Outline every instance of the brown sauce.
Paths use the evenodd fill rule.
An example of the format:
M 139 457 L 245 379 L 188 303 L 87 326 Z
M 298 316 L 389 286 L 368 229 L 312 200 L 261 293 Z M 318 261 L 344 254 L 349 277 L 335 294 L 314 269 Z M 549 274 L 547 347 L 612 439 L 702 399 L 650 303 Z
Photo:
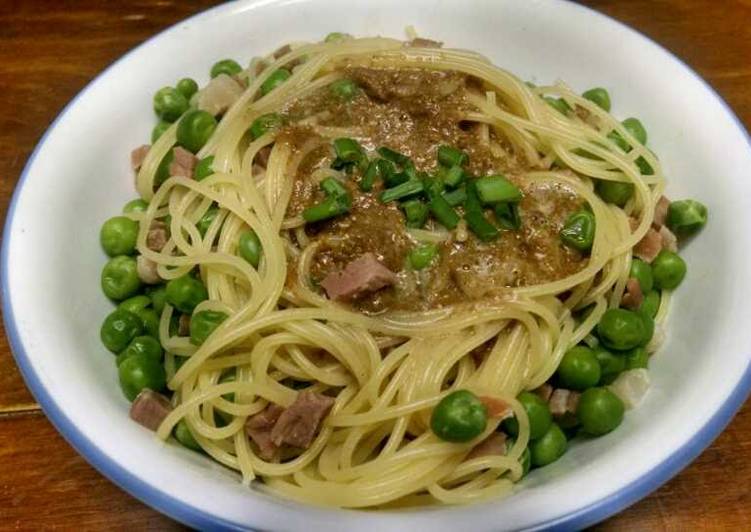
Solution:
M 321 245 L 310 270 L 314 285 L 366 252 L 373 252 L 390 269 L 399 275 L 395 286 L 364 295 L 352 303 L 353 307 L 369 314 L 393 310 L 422 310 L 502 296 L 508 288 L 540 284 L 567 277 L 585 266 L 587 257 L 561 244 L 558 234 L 566 218 L 582 206 L 582 200 L 562 185 L 541 184 L 525 180 L 522 174 L 531 169 L 506 143 L 491 132 L 490 139 L 502 148 L 494 152 L 482 141 L 476 127 L 467 128 L 461 121 L 463 114 L 471 109 L 465 98 L 472 85 L 465 76 L 452 72 L 350 68 L 346 74 L 363 89 L 349 102 L 338 101 L 324 89 L 306 99 L 294 101 L 284 111 L 291 121 L 280 138 L 297 147 L 311 134 L 309 128 L 294 125 L 295 120 L 318 114 L 320 125 L 357 128 L 362 132 L 356 138 L 369 152 L 383 145 L 410 156 L 419 170 L 435 170 L 437 147 L 446 144 L 460 148 L 470 155 L 468 170 L 478 176 L 500 173 L 516 183 L 525 193 L 520 208 L 522 227 L 517 231 L 503 231 L 498 239 L 489 243 L 481 242 L 471 234 L 461 243 L 453 236 L 440 245 L 439 255 L 427 269 L 416 272 L 407 267 L 407 255 L 416 244 L 407 231 L 403 215 L 395 203 L 383 204 L 377 199 L 380 184 L 370 193 L 361 192 L 356 184 L 360 176 L 355 173 L 347 184 L 353 198 L 352 211 L 338 218 L 306 226 L 306 231 L 311 240 Z M 335 156 L 329 144 L 325 143 L 306 155 L 299 166 L 287 215 L 297 214 L 323 197 L 310 176 L 315 169 L 328 167 Z

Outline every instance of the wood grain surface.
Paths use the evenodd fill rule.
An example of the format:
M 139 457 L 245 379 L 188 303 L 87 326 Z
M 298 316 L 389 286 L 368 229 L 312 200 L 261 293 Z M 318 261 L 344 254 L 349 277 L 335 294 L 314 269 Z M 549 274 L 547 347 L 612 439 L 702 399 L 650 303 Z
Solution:
M 4 219 L 13 189 L 31 151 L 59 110 L 95 75 L 128 50 L 169 25 L 219 2 L 204 0 L 183 1 L 5 0 L 0 1 L 0 92 L 3 100 L 0 122 L 0 219 Z M 184 528 L 121 491 L 86 463 L 53 428 L 35 404 L 15 366 L 4 332 L 0 327 L 0 529 L 144 529 L 167 530 Z M 631 25 L 682 58 L 719 91 L 748 127 L 751 120 L 751 1 L 747 0 L 589 0 L 582 3 Z M 691 466 L 647 498 L 596 527 L 601 530 L 751 530 L 751 408 L 747 405 L 717 440 Z

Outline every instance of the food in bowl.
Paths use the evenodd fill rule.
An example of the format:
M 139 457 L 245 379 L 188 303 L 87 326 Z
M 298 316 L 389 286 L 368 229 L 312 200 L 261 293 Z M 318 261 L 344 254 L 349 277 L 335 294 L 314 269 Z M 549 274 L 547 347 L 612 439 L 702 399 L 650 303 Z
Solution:
M 695 200 L 668 201 L 662 194 L 666 182 L 657 156 L 647 146 L 647 131 L 636 117 L 620 121 L 610 115 L 609 92 L 599 87 L 578 95 L 563 84 L 535 87 L 476 54 L 417 37 L 409 41 L 331 34 L 319 43 L 286 45 L 244 67 L 229 58 L 216 63 L 204 88 L 187 78 L 156 92 L 153 103 L 158 119 L 151 141 L 131 153 L 138 196 L 101 227 L 101 245 L 110 257 L 102 272 L 102 290 L 118 306 L 101 325 L 102 342 L 114 355 L 121 386 L 136 422 L 240 472 L 245 484 L 257 479 L 267 491 L 310 503 L 352 508 L 466 503 L 504 495 L 531 469 L 556 462 L 576 435 L 600 436 L 612 432 L 647 391 L 649 357 L 659 346 L 671 292 L 685 279 L 686 264 L 677 253 L 679 239 L 696 234 L 707 221 L 707 208 Z

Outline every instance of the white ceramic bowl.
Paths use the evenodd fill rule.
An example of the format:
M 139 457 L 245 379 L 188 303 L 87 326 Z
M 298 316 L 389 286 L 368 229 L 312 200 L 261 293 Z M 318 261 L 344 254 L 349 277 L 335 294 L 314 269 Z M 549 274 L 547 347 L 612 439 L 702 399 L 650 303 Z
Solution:
M 226 4 L 187 20 L 146 42 L 111 66 L 67 106 L 39 143 L 18 185 L 6 223 L 2 256 L 2 283 L 6 327 L 18 363 L 32 391 L 58 429 L 87 460 L 124 489 L 164 513 L 199 528 L 248 528 L 290 530 L 478 530 L 556 527 L 579 528 L 617 512 L 659 486 L 693 459 L 723 428 L 745 398 L 750 387 L 751 315 L 750 245 L 744 229 L 751 226 L 751 152 L 744 128 L 716 93 L 678 59 L 629 28 L 575 4 L 550 0 L 466 0 L 460 4 L 443 0 L 261 0 Z M 710 207 L 710 225 L 683 251 L 690 270 L 676 297 L 669 321 L 669 339 L 650 367 L 654 384 L 645 402 L 612 434 L 574 446 L 557 464 L 532 472 L 510 499 L 469 507 L 426 509 L 392 513 L 342 511 L 309 507 L 276 499 L 242 487 L 234 474 L 183 448 L 160 444 L 151 433 L 127 419 L 128 405 L 118 388 L 113 360 L 98 339 L 99 323 L 112 307 L 100 293 L 98 278 L 105 259 L 98 245 L 99 225 L 135 195 L 128 163 L 129 150 L 145 141 L 154 122 L 150 101 L 155 90 L 188 74 L 205 83 L 210 65 L 223 56 L 245 60 L 291 40 L 317 40 L 330 31 L 401 36 L 405 25 L 414 24 L 420 33 L 455 46 L 477 50 L 524 78 L 548 82 L 562 78 L 579 91 L 597 85 L 610 89 L 616 115 L 641 117 L 670 178 L 669 197 L 698 197 Z

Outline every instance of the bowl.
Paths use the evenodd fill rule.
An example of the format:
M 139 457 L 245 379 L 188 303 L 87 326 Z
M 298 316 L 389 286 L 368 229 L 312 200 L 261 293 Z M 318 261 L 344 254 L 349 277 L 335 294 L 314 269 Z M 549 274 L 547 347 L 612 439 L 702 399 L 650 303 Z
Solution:
M 301 530 L 414 530 L 580 528 L 612 515 L 650 492 L 695 458 L 727 424 L 751 388 L 750 278 L 751 245 L 742 228 L 751 226 L 751 149 L 746 131 L 720 97 L 679 59 L 631 29 L 574 3 L 549 0 L 467 0 L 460 5 L 440 0 L 251 0 L 225 4 L 182 22 L 131 51 L 91 82 L 60 114 L 32 154 L 17 187 L 6 222 L 2 253 L 3 309 L 11 345 L 27 383 L 54 425 L 91 464 L 128 492 L 162 512 L 197 528 Z M 150 101 L 155 90 L 187 75 L 206 83 L 210 65 L 224 56 L 246 60 L 292 40 L 317 40 L 330 31 L 401 37 L 410 23 L 422 34 L 453 46 L 476 50 L 527 80 L 549 82 L 561 79 L 577 90 L 604 85 L 611 93 L 616 117 L 640 116 L 667 172 L 669 198 L 695 197 L 709 205 L 709 226 L 683 250 L 690 274 L 674 298 L 666 343 L 651 362 L 652 388 L 642 405 L 629 413 L 620 429 L 597 440 L 578 442 L 559 462 L 531 473 L 509 498 L 468 507 L 421 508 L 395 512 L 349 511 L 313 507 L 278 499 L 242 486 L 234 473 L 178 446 L 159 443 L 153 434 L 127 419 L 129 406 L 119 389 L 112 359 L 98 341 L 99 324 L 112 307 L 100 293 L 98 278 L 105 258 L 97 242 L 101 223 L 136 194 L 127 155 L 146 140 L 154 122 Z

